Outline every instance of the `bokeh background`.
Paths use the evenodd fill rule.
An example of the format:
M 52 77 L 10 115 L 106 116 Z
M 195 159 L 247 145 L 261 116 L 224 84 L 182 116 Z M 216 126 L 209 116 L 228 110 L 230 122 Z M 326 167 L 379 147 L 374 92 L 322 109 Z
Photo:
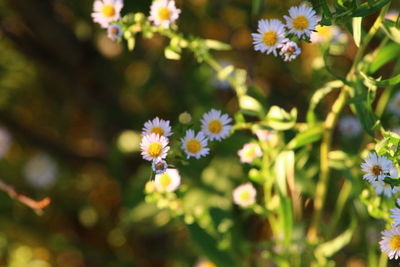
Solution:
M 150 166 L 141 159 L 139 148 L 140 132 L 144 122 L 156 116 L 176 122 L 180 113 L 188 110 L 195 121 L 211 108 L 216 108 L 233 115 L 238 109 L 237 99 L 229 84 L 217 80 L 212 70 L 206 65 L 198 64 L 190 53 L 185 52 L 181 60 L 173 61 L 164 58 L 165 39 L 157 35 L 150 39 L 137 38 L 134 52 L 129 52 L 123 43 L 111 42 L 103 30 L 91 20 L 92 0 L 0 0 L 0 143 L 1 149 L 0 178 L 18 191 L 36 199 L 51 197 L 52 203 L 41 216 L 0 191 L 0 266 L 51 266 L 194 266 L 203 255 L 192 242 L 185 225 L 181 221 L 171 218 L 169 213 L 144 202 L 144 186 L 151 174 Z M 319 45 L 302 43 L 303 52 L 298 60 L 287 64 L 280 59 L 254 52 L 250 34 L 256 31 L 258 18 L 282 17 L 290 6 L 301 1 L 195 0 L 179 0 L 176 4 L 182 11 L 178 24 L 181 32 L 232 44 L 233 51 L 214 53 L 222 65 L 233 65 L 248 70 L 248 82 L 258 88 L 258 95 L 266 106 L 277 105 L 287 110 L 297 106 L 300 121 L 304 120 L 311 94 L 327 80 L 333 79 L 323 66 Z M 201 203 L 200 209 L 215 205 L 231 211 L 238 223 L 237 227 L 247 241 L 258 241 L 266 230 L 259 218 L 246 216 L 231 204 L 231 189 L 246 180 L 246 173 L 236 153 L 250 137 L 249 133 L 241 132 L 214 146 L 211 156 L 182 167 L 183 184 L 188 188 L 194 188 L 186 197 L 183 205 L 194 206 Z M 365 266 L 365 247 L 358 247 L 367 234 L 376 246 L 380 228 L 364 224 L 358 241 L 336 257 L 342 266 Z M 350 66 L 356 48 L 349 35 L 343 30 L 349 40 L 331 60 L 338 75 L 344 75 Z M 149 13 L 150 0 L 135 1 L 127 0 L 122 13 L 133 12 Z M 361 138 L 354 142 L 340 139 L 340 133 L 336 133 L 335 143 L 347 146 L 347 150 L 356 155 L 362 142 Z M 332 94 L 318 107 L 323 114 L 337 95 Z M 398 118 L 387 115 L 386 126 L 393 127 L 399 124 Z M 368 26 L 374 20 L 373 16 L 363 22 Z

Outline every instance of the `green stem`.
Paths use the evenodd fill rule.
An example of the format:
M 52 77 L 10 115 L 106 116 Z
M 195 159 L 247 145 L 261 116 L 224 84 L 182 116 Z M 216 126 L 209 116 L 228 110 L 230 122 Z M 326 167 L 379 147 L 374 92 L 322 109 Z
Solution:
M 308 234 L 308 239 L 311 243 L 315 243 L 318 239 L 318 226 L 320 222 L 325 201 L 330 172 L 328 155 L 331 147 L 333 131 L 335 127 L 340 114 L 350 95 L 349 92 L 350 89 L 346 84 L 342 89 L 324 123 L 324 127 L 325 131 L 323 135 L 322 142 L 320 148 L 320 176 L 316 188 L 316 192 L 314 204 L 314 212 Z M 389 8 L 389 4 L 382 8 L 378 17 L 360 45 L 352 65 L 348 74 L 345 80 L 350 81 L 354 79 L 359 63 L 363 57 L 366 48 L 371 40 L 378 30 L 384 16 Z

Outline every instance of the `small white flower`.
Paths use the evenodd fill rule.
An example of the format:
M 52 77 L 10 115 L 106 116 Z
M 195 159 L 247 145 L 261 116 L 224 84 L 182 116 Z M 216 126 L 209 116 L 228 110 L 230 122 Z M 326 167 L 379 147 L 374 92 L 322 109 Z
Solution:
M 168 140 L 166 137 L 158 135 L 158 134 L 153 133 L 143 137 L 140 146 L 142 151 L 141 154 L 144 159 L 149 161 L 165 159 L 170 148 L 168 145 Z
M 399 11 L 397 10 L 392 10 L 394 9 L 390 10 L 385 14 L 384 18 L 388 20 L 390 20 L 396 22 L 397 19 L 399 15 Z
M 330 26 L 325 26 L 317 25 L 315 31 L 312 32 L 310 37 L 310 41 L 313 43 L 328 43 L 326 42 L 335 43 L 344 43 L 347 41 L 347 37 L 343 31 L 338 27 L 334 25 Z
M 382 252 L 386 253 L 388 255 L 389 259 L 398 259 L 400 256 L 400 227 L 394 227 L 388 230 L 385 230 L 381 232 L 382 236 L 382 240 L 379 242 L 380 246 Z
M 310 7 L 309 7 L 304 3 L 299 6 L 294 6 L 289 9 L 289 16 L 284 16 L 286 22 L 286 26 L 289 30 L 289 34 L 290 33 L 296 34 L 299 38 L 305 37 L 305 38 L 309 37 L 312 31 L 315 30 L 318 21 L 318 17 L 316 16 L 316 12 Z
M 212 108 L 209 112 L 204 114 L 202 119 L 201 122 L 202 122 L 201 131 L 211 140 L 209 141 L 217 140 L 219 141 L 226 138 L 229 134 L 229 132 L 232 126 L 229 123 L 233 120 L 226 114 L 221 114 L 221 111 L 213 109 Z
M 56 181 L 57 171 L 58 173 L 58 167 L 55 161 L 46 154 L 40 153 L 33 156 L 29 159 L 25 165 L 24 170 L 24 174 L 26 179 L 28 183 L 34 187 L 39 188 L 45 189 L 53 186 Z
M 172 135 L 171 127 L 170 125 L 170 121 L 166 120 L 160 119 L 157 117 L 151 121 L 150 120 L 148 121 L 144 124 L 144 128 L 142 130 L 142 136 L 145 136 L 153 133 L 162 136 L 168 137 Z
M 248 143 L 244 145 L 242 149 L 238 151 L 238 154 L 242 163 L 250 163 L 254 161 L 257 158 L 261 157 L 263 154 L 261 149 L 259 145 L 255 143 Z
M 163 173 L 167 170 L 168 166 L 167 162 L 163 160 L 154 160 L 152 163 L 152 170 L 157 174 L 161 174 Z
M 339 129 L 341 134 L 346 137 L 351 138 L 359 136 L 362 130 L 361 124 L 359 120 L 356 117 L 348 115 L 349 116 L 344 116 L 340 119 L 339 124 Z
M 111 24 L 108 26 L 107 33 L 109 38 L 113 41 L 117 40 L 118 39 L 123 36 L 123 31 L 121 27 L 119 25 L 115 24 Z
M 121 10 L 123 7 L 123 0 L 96 0 L 94 3 L 92 17 L 94 21 L 95 22 L 100 24 L 102 28 L 108 28 L 108 27 L 111 21 L 112 22 L 120 19 L 120 14 Z
M 372 183 L 372 182 L 376 180 L 383 181 L 384 178 L 390 176 L 391 174 L 391 170 L 393 173 L 393 165 L 392 161 L 391 161 L 384 156 L 379 156 L 375 153 L 369 153 L 369 157 L 368 157 L 364 160 L 365 162 L 361 164 L 362 171 L 365 172 L 363 179 L 364 179 Z
M 390 217 L 392 218 L 396 226 L 400 224 L 400 209 L 398 208 L 394 208 L 390 210 L 392 213 Z M 398 198 L 397 202 L 399 200 Z
M 271 130 L 258 129 L 255 133 L 260 142 L 266 142 L 272 145 L 270 146 L 275 146 L 279 142 L 279 138 L 276 132 Z
M 178 18 L 181 11 L 175 7 L 175 1 L 171 0 L 154 0 L 151 6 L 149 21 L 153 21 L 154 25 L 158 26 L 162 26 L 164 28 L 169 28 L 170 24 L 174 23 Z
M 3 158 L 6 154 L 11 144 L 11 136 L 9 132 L 3 127 L 0 127 L 0 158 Z
M 165 172 L 161 174 L 157 174 L 155 177 L 155 186 L 157 191 L 160 192 L 170 192 L 174 191 L 179 187 L 181 180 L 180 173 L 176 170 L 178 169 L 173 169 L 169 168 Z
M 394 114 L 398 116 L 400 116 L 400 91 L 395 93 L 388 106 L 388 110 Z
M 278 19 L 264 20 L 261 19 L 258 23 L 258 33 L 252 33 L 254 47 L 255 51 L 261 51 L 262 53 L 266 52 L 268 54 L 272 53 L 277 57 L 277 49 L 286 41 L 285 34 L 285 28 L 282 22 Z
M 289 42 L 284 43 L 281 48 L 280 55 L 284 60 L 285 61 L 289 62 L 295 59 L 300 55 L 301 51 L 301 50 L 297 44 L 297 43 L 291 41 L 287 41 Z
M 185 137 L 181 139 L 182 145 L 181 149 L 182 148 L 185 152 L 187 156 L 187 158 L 194 157 L 198 159 L 203 156 L 206 156 L 209 152 L 209 148 L 207 148 L 207 145 L 208 141 L 205 135 L 201 132 L 199 132 L 196 136 L 194 131 L 190 129 L 185 132 L 186 133 Z
M 382 194 L 388 197 L 392 197 L 395 194 L 400 191 L 400 187 L 398 186 L 396 186 L 392 188 L 390 184 L 383 182 L 385 181 L 379 180 L 374 180 L 376 181 L 372 181 L 371 184 L 375 189 L 377 195 L 382 195 Z
M 191 122 L 192 118 L 191 114 L 185 111 L 186 112 L 181 113 L 178 118 L 179 122 L 183 124 L 189 124 Z
M 234 189 L 233 194 L 233 199 L 234 203 L 240 206 L 245 207 L 249 206 L 255 203 L 256 194 L 256 190 L 255 189 L 252 185 L 251 183 L 247 183 L 241 185 Z

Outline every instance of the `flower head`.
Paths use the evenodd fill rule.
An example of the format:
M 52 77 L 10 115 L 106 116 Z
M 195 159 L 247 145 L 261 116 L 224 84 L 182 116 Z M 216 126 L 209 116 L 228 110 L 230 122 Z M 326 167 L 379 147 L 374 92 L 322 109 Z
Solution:
M 387 197 L 391 197 L 395 194 L 400 191 L 400 187 L 398 186 L 392 187 L 390 184 L 386 183 L 382 180 L 374 180 L 376 181 L 372 181 L 371 184 L 375 189 L 376 194 L 379 195 L 384 195 Z
M 269 20 L 260 20 L 258 23 L 258 33 L 252 33 L 254 47 L 255 51 L 261 51 L 262 53 L 266 52 L 268 54 L 272 53 L 277 57 L 277 49 L 286 41 L 285 34 L 285 29 L 283 24 L 280 20 L 276 19 Z
M 255 143 L 247 143 L 249 144 L 245 144 L 242 149 L 238 151 L 238 154 L 242 163 L 250 163 L 254 161 L 257 158 L 261 157 L 263 153 L 259 145 Z
M 151 121 L 147 121 L 144 125 L 144 127 L 142 130 L 142 136 L 144 136 L 152 133 L 167 137 L 171 136 L 172 134 L 170 123 L 168 120 L 159 119 L 158 116 Z
M 198 159 L 203 156 L 206 156 L 209 152 L 209 148 L 207 148 L 207 145 L 208 141 L 205 135 L 201 132 L 197 133 L 195 136 L 195 132 L 190 129 L 185 132 L 186 133 L 185 137 L 181 139 L 182 144 L 182 148 L 185 152 L 187 156 L 187 158 L 194 157 Z
M 169 28 L 170 24 L 174 23 L 178 18 L 181 11 L 175 7 L 175 1 L 171 0 L 154 0 L 151 6 L 149 21 L 153 21 L 154 25 L 158 26 L 162 26 L 164 28 Z
M 297 58 L 298 56 L 301 52 L 301 50 L 297 44 L 297 43 L 290 41 L 288 41 L 282 45 L 280 53 L 279 53 L 280 55 L 284 60 L 285 61 L 289 62 Z
M 158 134 L 153 133 L 143 137 L 140 146 L 142 151 L 141 154 L 144 159 L 149 161 L 165 159 L 170 148 L 168 145 L 168 140 L 166 137 L 158 135 Z
M 157 191 L 160 192 L 170 192 L 174 191 L 178 188 L 180 184 L 181 178 L 178 171 L 175 169 L 167 169 L 164 173 L 155 175 L 155 186 Z
M 305 38 L 309 37 L 311 33 L 316 27 L 318 18 L 317 18 L 316 13 L 312 8 L 307 6 L 304 2 L 301 6 L 294 6 L 289 9 L 289 16 L 284 16 L 286 22 L 286 26 L 289 30 L 289 34 L 290 33 L 296 34 L 299 38 L 305 37 Z
M 393 169 L 394 170 L 392 161 L 391 161 L 384 156 L 379 156 L 375 153 L 369 153 L 369 157 L 367 157 L 361 165 L 362 171 L 365 172 L 363 179 L 367 180 L 372 183 L 376 180 L 383 181 L 384 178 L 391 175 L 391 170 L 393 173 Z
M 152 163 L 152 170 L 157 174 L 161 174 L 163 173 L 167 170 L 168 166 L 167 162 L 163 160 L 154 160 Z
M 226 138 L 229 134 L 229 132 L 232 126 L 229 123 L 233 120 L 226 114 L 221 114 L 221 111 L 213 109 L 212 108 L 209 112 L 204 114 L 202 119 L 201 122 L 202 122 L 201 131 L 211 140 L 209 141 L 217 140 L 219 141 Z
M 120 19 L 120 14 L 121 10 L 123 7 L 123 0 L 96 0 L 94 3 L 92 17 L 94 21 L 95 22 L 100 24 L 102 28 L 108 28 L 110 22 L 116 21 L 116 20 Z
M 122 37 L 123 31 L 121 27 L 119 25 L 115 24 L 111 24 L 108 26 L 107 33 L 109 35 L 107 35 L 113 42 L 121 37 Z
M 390 229 L 382 231 L 382 239 L 379 243 L 380 245 L 381 251 L 387 254 L 390 260 L 391 259 L 398 259 L 400 256 L 400 227 L 394 227 Z
M 249 206 L 255 203 L 256 191 L 254 187 L 253 187 L 251 183 L 247 183 L 241 185 L 234 189 L 233 194 L 233 199 L 234 203 L 240 206 L 245 207 Z
M 189 124 L 191 122 L 192 118 L 191 114 L 185 111 L 186 112 L 184 112 L 179 115 L 179 119 L 178 117 L 180 123 L 185 124 Z
M 347 37 L 343 31 L 338 27 L 334 25 L 330 26 L 325 26 L 317 25 L 315 31 L 312 32 L 310 37 L 310 41 L 313 43 L 325 43 L 329 42 L 334 43 L 344 43 L 347 41 Z
M 389 103 L 388 108 L 389 111 L 398 116 L 400 116 L 400 92 L 396 92 L 393 97 Z
M 339 121 L 339 129 L 341 134 L 346 137 L 351 138 L 356 137 L 360 135 L 362 129 L 360 121 L 354 116 L 346 115 L 348 116 L 343 116 Z

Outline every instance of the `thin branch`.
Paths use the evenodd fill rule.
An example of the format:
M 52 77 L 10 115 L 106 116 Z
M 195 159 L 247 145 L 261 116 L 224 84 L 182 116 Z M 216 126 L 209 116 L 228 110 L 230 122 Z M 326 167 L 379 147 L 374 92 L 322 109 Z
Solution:
M 0 190 L 5 192 L 6 193 L 12 198 L 18 200 L 18 201 L 34 210 L 39 214 L 41 214 L 42 213 L 44 208 L 46 208 L 51 202 L 51 198 L 47 197 L 39 201 L 36 201 L 31 198 L 27 196 L 17 192 L 13 187 L 7 184 L 3 181 L 0 178 Z

